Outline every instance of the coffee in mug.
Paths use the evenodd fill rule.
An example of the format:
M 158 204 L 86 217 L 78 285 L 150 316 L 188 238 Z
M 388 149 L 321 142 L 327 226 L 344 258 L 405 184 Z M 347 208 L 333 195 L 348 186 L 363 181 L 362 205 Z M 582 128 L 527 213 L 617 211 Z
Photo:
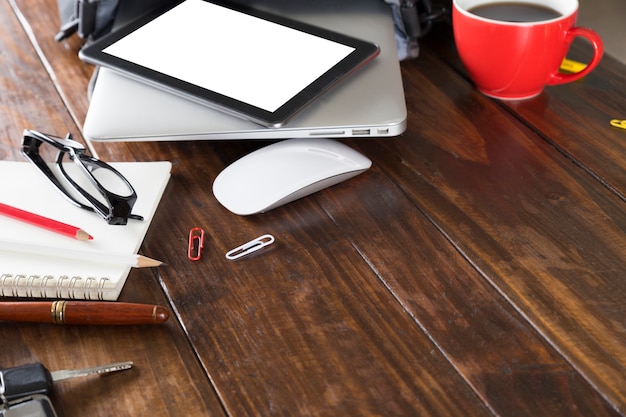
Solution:
M 600 62 L 603 52 L 602 42 L 598 34 L 590 29 L 575 26 L 578 9 L 578 0 L 519 0 L 515 1 L 479 0 L 453 0 L 453 24 L 455 40 L 460 57 L 474 83 L 479 91 L 494 98 L 515 100 L 533 97 L 541 93 L 546 85 L 557 85 L 577 80 L 591 72 Z M 558 71 L 573 40 L 580 36 L 590 41 L 594 49 L 594 56 L 584 70 L 575 74 L 563 74 Z

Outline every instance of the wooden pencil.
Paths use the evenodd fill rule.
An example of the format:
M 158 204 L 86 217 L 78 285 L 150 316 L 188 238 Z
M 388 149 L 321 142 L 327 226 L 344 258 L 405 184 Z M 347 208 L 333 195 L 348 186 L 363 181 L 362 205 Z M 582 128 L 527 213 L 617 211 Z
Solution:
M 142 255 L 110 252 L 102 252 L 83 250 L 75 250 L 50 246 L 40 245 L 30 242 L 4 240 L 0 240 L 0 251 L 31 255 L 51 257 L 84 262 L 92 262 L 104 264 L 121 265 L 138 268 L 149 267 L 154 267 L 163 265 L 162 261 L 146 257 Z
M 78 227 L 74 226 L 52 219 L 33 213 L 2 203 L 0 203 L 0 214 L 4 215 L 23 222 L 42 228 L 79 240 L 91 240 L 94 238 L 90 234 Z

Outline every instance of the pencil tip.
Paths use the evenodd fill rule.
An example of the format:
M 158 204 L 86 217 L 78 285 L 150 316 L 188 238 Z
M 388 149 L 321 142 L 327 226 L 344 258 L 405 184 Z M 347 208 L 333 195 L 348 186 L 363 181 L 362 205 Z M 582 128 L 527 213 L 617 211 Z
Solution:
M 86 240 L 93 240 L 93 236 L 90 235 L 85 231 L 81 229 L 78 229 L 76 232 L 76 239 L 79 240 L 85 241 Z
M 161 261 L 143 256 L 144 255 L 137 255 L 137 262 L 136 267 L 140 268 L 145 267 L 156 267 L 164 265 L 165 264 Z

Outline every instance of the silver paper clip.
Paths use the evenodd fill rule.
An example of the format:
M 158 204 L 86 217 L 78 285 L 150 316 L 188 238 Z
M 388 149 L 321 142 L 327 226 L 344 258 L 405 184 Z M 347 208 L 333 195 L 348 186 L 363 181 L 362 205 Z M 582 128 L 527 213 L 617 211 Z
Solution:
M 233 249 L 226 253 L 226 258 L 230 260 L 235 260 L 242 257 L 250 254 L 268 245 L 272 244 L 275 240 L 273 236 L 269 234 L 265 234 L 242 245 L 238 247 Z

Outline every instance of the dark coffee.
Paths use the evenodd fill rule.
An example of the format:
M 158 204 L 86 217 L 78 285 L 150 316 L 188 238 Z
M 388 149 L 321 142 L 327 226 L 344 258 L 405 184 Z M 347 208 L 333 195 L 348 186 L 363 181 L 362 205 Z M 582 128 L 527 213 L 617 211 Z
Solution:
M 561 13 L 551 8 L 542 5 L 538 5 L 519 2 L 497 2 L 484 5 L 477 6 L 467 10 L 471 13 L 484 18 L 495 20 L 510 22 L 535 22 L 548 20 L 561 17 Z

